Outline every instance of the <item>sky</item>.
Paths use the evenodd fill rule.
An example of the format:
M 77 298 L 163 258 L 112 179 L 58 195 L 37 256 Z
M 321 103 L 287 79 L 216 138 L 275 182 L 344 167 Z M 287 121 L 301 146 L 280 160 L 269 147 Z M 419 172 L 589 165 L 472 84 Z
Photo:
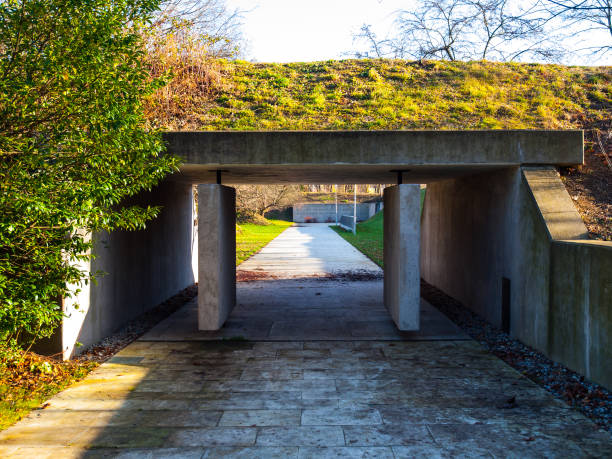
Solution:
M 243 32 L 248 44 L 246 57 L 260 62 L 287 62 L 316 61 L 342 58 L 353 49 L 352 38 L 364 22 L 382 28 L 391 26 L 393 12 L 411 3 L 405 0 L 258 0 L 226 0 L 229 7 L 245 10 Z
M 243 34 L 247 44 L 245 59 L 260 62 L 305 62 L 347 58 L 354 49 L 353 37 L 364 23 L 371 25 L 381 38 L 392 27 L 393 13 L 400 9 L 409 8 L 414 2 L 407 0 L 226 0 L 229 7 L 243 10 Z M 566 63 L 580 65 L 612 65 L 612 52 L 607 57 L 596 62 L 582 58 L 569 58 Z

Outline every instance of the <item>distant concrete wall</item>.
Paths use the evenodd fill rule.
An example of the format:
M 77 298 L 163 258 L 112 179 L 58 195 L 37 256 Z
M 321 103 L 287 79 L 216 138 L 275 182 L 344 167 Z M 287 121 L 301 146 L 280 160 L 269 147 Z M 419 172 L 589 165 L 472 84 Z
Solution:
M 324 204 L 308 203 L 306 204 L 295 204 L 293 207 L 293 221 L 299 223 L 309 222 L 326 223 L 336 222 L 336 208 L 335 203 L 329 204 Z M 357 203 L 357 221 L 364 221 L 372 217 L 376 212 L 382 208 L 382 203 Z M 338 221 L 342 215 L 353 215 L 353 204 L 338 203 Z
M 110 234 L 104 232 L 94 235 L 94 258 L 89 268 L 93 272 L 107 273 L 99 277 L 96 285 L 83 285 L 78 297 L 64 299 L 64 309 L 67 316 L 58 330 L 52 345 L 45 350 L 54 353 L 62 352 L 65 359 L 80 351 L 74 344 L 78 341 L 85 346 L 93 344 L 110 335 L 127 322 L 142 314 L 195 282 L 192 264 L 193 252 L 193 197 L 191 184 L 164 182 L 152 191 L 140 194 L 125 204 L 164 206 L 159 217 L 148 223 L 145 231 L 117 231 Z
M 424 279 L 454 297 L 497 326 L 502 327 L 507 317 L 510 333 L 525 343 L 605 386 L 612 387 L 612 360 L 610 356 L 612 329 L 611 283 L 612 279 L 611 259 L 612 243 L 595 243 L 585 240 L 589 235 L 554 168 L 509 168 L 504 171 L 432 183 L 428 184 L 422 217 L 422 237 L 421 270 Z

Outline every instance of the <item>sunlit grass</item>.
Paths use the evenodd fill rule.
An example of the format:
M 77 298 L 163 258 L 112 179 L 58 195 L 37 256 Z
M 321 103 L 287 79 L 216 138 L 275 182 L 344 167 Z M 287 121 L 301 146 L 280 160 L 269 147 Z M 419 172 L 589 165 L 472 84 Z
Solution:
M 181 97 L 181 110 L 173 111 L 153 99 L 151 117 L 158 125 L 170 129 L 229 130 L 366 129 L 538 129 L 579 128 L 608 118 L 612 107 L 612 69 L 608 67 L 569 67 L 554 65 L 479 62 L 449 62 L 431 61 L 422 63 L 399 60 L 346 60 L 310 63 L 263 64 L 240 61 L 215 61 L 210 64 L 215 77 L 209 80 L 204 91 L 197 81 L 185 81 Z
M 380 211 L 367 221 L 357 224 L 357 229 L 356 234 L 336 226 L 331 226 L 337 233 L 379 266 L 383 267 L 383 211 Z
M 260 225 L 248 223 L 237 225 L 236 236 L 236 264 L 238 265 L 259 251 L 273 239 L 294 223 L 281 220 L 268 220 L 270 225 Z

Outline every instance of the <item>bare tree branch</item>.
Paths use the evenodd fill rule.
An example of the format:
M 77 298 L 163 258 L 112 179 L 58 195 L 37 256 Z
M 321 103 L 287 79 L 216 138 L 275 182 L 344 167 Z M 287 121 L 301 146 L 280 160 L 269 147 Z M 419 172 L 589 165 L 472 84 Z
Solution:
M 468 60 L 485 59 L 505 61 L 519 58 L 553 60 L 558 59 L 563 54 L 563 50 L 545 28 L 549 15 L 535 3 L 519 8 L 516 3 L 509 0 L 419 0 L 417 8 L 413 10 L 402 10 L 397 12 L 394 36 L 379 41 L 370 26 L 363 26 L 360 33 L 354 38 L 366 45 L 366 51 L 360 51 L 355 54 L 364 57 L 386 57 L 423 59 L 428 58 L 448 60 Z

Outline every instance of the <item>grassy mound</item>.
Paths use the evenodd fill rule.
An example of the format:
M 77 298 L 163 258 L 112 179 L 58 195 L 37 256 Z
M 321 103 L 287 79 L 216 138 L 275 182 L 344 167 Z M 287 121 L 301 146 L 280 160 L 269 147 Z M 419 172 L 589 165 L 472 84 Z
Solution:
M 181 95 L 180 106 L 170 111 L 162 102 L 150 104 L 151 118 L 166 129 L 225 130 L 365 129 L 472 129 L 587 128 L 609 121 L 612 105 L 612 69 L 608 67 L 569 67 L 554 65 L 480 62 L 449 62 L 433 61 L 422 63 L 399 60 L 347 60 L 313 63 L 257 64 L 239 61 L 216 61 L 207 64 L 207 72 L 217 78 L 206 77 L 207 73 L 194 74 L 192 78 L 203 81 L 186 81 L 185 86 L 192 89 Z

